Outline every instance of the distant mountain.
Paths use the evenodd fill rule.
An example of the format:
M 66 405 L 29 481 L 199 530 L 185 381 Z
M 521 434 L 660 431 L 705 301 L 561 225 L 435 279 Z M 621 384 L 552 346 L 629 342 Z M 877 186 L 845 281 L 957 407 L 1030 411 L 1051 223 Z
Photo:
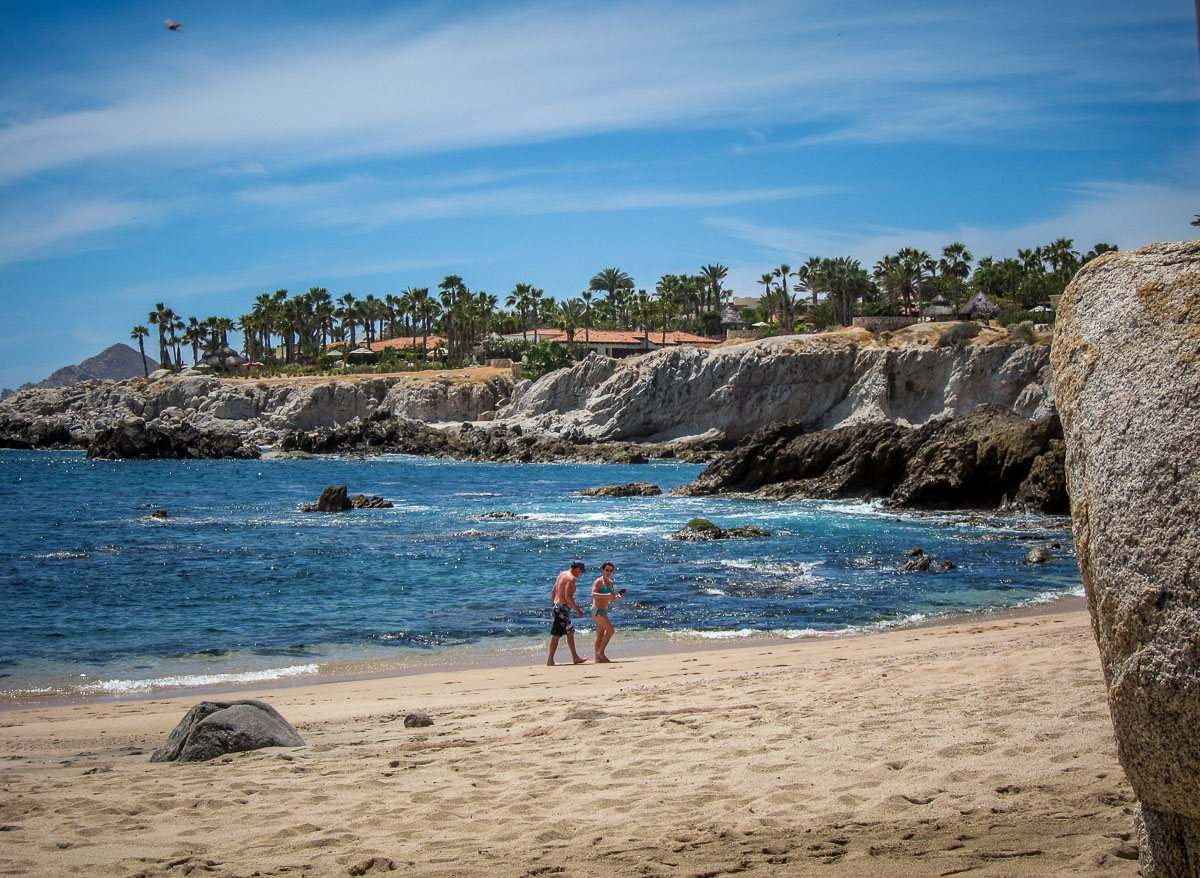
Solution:
M 77 365 L 66 366 L 57 370 L 41 382 L 23 384 L 18 390 L 61 387 L 85 380 L 108 379 L 117 381 L 144 375 L 146 370 L 153 372 L 158 368 L 158 363 L 147 355 L 144 371 L 141 353 L 124 343 L 117 343 L 93 357 L 86 359 Z M 6 398 L 15 392 L 6 388 L 0 395 L 0 399 Z

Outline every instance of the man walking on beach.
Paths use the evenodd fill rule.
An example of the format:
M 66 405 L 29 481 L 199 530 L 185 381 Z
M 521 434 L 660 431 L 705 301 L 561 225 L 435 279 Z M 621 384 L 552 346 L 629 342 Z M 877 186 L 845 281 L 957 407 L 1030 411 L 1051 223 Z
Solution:
M 571 618 L 571 608 L 575 610 L 579 617 L 583 618 L 583 613 L 575 601 L 575 595 L 577 579 L 586 569 L 582 562 L 574 561 L 569 568 L 558 575 L 552 590 L 552 620 L 551 637 L 547 665 L 555 665 L 554 659 L 560 637 L 566 633 L 574 664 L 578 664 L 587 661 L 577 651 L 574 638 L 574 628 Z

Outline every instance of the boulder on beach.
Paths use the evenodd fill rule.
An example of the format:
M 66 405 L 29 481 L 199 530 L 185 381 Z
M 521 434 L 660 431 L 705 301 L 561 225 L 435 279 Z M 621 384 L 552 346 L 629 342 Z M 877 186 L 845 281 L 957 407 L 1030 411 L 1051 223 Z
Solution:
M 642 482 L 614 484 L 583 489 L 578 492 L 582 496 L 594 496 L 617 497 L 640 496 L 659 496 L 662 492 L 658 486 L 652 483 Z
M 304 742 L 298 733 L 273 707 L 259 700 L 248 699 L 229 702 L 202 702 L 191 709 L 170 734 L 166 742 L 152 754 L 150 762 L 202 762 L 227 754 L 277 746 L 288 747 L 304 747 Z
M 1106 254 L 1084 266 L 1067 289 L 1058 312 L 1052 356 L 1065 441 L 1076 552 L 1102 658 L 1119 757 L 1140 804 L 1139 849 L 1143 875 L 1152 878 L 1200 874 L 1200 599 L 1200 530 L 1195 523 L 1200 501 L 1200 471 L 1195 450 L 1200 446 L 1200 242 L 1192 241 Z

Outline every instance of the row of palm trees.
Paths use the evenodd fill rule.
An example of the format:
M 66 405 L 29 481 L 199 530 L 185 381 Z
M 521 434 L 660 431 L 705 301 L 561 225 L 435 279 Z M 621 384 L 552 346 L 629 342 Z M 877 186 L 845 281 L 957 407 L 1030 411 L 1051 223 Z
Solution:
M 758 282 L 763 285 L 763 311 L 789 326 L 804 311 L 812 312 L 823 293 L 833 322 L 848 326 L 860 301 L 862 310 L 877 312 L 914 313 L 938 296 L 945 296 L 957 311 L 969 293 L 980 292 L 1018 307 L 1029 307 L 1061 293 L 1072 276 L 1085 263 L 1117 247 L 1100 242 L 1083 255 L 1074 249 L 1073 239 L 1059 238 L 1044 246 L 1018 250 L 1017 257 L 998 260 L 986 256 L 973 265 L 974 258 L 961 241 L 944 246 L 938 259 L 920 248 L 903 248 L 878 260 L 869 273 L 857 259 L 812 257 L 794 271 L 786 263 L 762 275 Z M 811 294 L 811 307 L 807 307 L 802 297 Z
M 719 311 L 733 293 L 725 285 L 729 270 L 721 264 L 708 264 L 694 274 L 664 274 L 651 292 L 637 288 L 631 275 L 614 266 L 598 271 L 579 295 L 559 302 L 531 284 L 517 283 L 501 307 L 497 296 L 469 289 L 459 275 L 446 275 L 436 288 L 414 287 L 381 297 L 344 294 L 336 299 L 322 286 L 292 297 L 284 289 L 258 294 L 250 310 L 235 321 L 227 317 L 184 318 L 158 302 L 146 320 L 156 330 L 160 364 L 182 366 L 184 350 L 190 346 L 193 363 L 228 346 L 228 332 L 239 329 L 244 333 L 246 354 L 252 360 L 275 363 L 314 362 L 333 343 L 371 346 L 379 340 L 406 336 L 425 358 L 431 335 L 443 337 L 446 358 L 464 359 L 487 332 L 516 333 L 537 342 L 539 328 L 550 324 L 564 330 L 572 341 L 580 328 L 589 342 L 592 329 L 640 329 L 665 335 L 669 328 L 711 333 L 720 323 Z M 790 328 L 802 316 L 815 322 L 848 325 L 857 311 L 872 313 L 911 313 L 943 294 L 958 307 L 971 291 L 1027 307 L 1060 292 L 1080 265 L 1116 247 L 1102 242 L 1081 255 L 1070 238 L 1060 238 L 1044 246 L 1018 250 L 1016 258 L 975 260 L 961 241 L 944 246 L 939 257 L 911 246 L 882 257 L 869 271 L 852 257 L 812 257 L 795 269 L 785 263 L 761 275 L 760 314 Z M 130 331 L 141 351 L 152 330 L 140 324 Z

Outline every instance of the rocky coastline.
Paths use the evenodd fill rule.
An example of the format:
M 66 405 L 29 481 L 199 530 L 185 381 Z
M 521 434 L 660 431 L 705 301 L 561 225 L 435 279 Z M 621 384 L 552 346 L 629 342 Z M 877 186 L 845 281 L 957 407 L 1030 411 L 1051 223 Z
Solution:
M 514 382 L 508 372 L 444 372 L 435 374 L 269 381 L 228 380 L 194 373 L 120 382 L 86 381 L 63 388 L 27 390 L 0 403 L 0 448 L 86 448 L 92 458 L 247 458 L 347 454 L 401 453 L 469 460 L 517 462 L 642 462 L 657 458 L 712 464 L 685 493 L 741 492 L 764 497 L 886 497 L 888 504 L 918 508 L 990 508 L 1007 505 L 1055 514 L 1065 511 L 1061 445 L 1047 345 L 1012 343 L 881 345 L 867 332 L 846 331 L 840 339 L 785 337 L 718 349 L 674 348 L 620 361 L 591 355 L 581 363 L 531 382 Z

